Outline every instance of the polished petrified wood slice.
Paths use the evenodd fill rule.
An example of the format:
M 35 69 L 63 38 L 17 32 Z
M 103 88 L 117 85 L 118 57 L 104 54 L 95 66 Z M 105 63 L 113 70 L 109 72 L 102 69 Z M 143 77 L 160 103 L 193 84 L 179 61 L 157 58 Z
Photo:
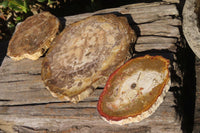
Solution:
M 52 45 L 53 45 L 47 54 L 42 64 L 42 78 L 47 88 L 49 89 L 53 96 L 66 99 L 76 103 L 77 102 L 83 99 L 93 92 L 93 89 L 97 87 L 101 84 L 106 81 L 110 74 L 120 65 L 122 65 L 130 54 L 129 52 L 130 44 L 131 43 L 135 42 L 136 38 L 135 32 L 131 28 L 128 23 L 126 17 L 118 17 L 112 14 L 105 15 L 92 16 L 78 22 L 72 24 L 65 28 L 63 32 L 56 38 Z
M 138 57 L 131 60 L 119 68 L 110 76 L 102 93 L 99 99 L 98 106 L 98 110 L 103 119 L 112 124 L 117 124 L 121 125 L 133 122 L 138 122 L 147 117 L 151 115 L 158 107 L 162 102 L 163 98 L 170 87 L 170 75 L 168 67 L 170 61 L 160 56 L 151 56 L 147 55 L 143 57 Z
M 43 55 L 50 46 L 50 44 L 56 36 L 56 35 L 59 31 L 60 22 L 59 21 L 56 17 L 48 12 L 42 12 L 42 13 L 34 15 L 28 18 L 17 26 L 15 31 L 9 43 L 7 54 L 10 57 L 14 60 L 20 60 L 24 58 L 28 58 L 34 60 L 38 59 L 39 57 Z

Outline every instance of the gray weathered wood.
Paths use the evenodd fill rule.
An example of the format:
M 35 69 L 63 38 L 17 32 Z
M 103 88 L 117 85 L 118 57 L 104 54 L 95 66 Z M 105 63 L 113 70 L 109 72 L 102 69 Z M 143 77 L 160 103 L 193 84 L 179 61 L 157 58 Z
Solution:
M 166 43 L 161 44 L 159 43 L 152 43 L 154 44 L 150 43 L 151 44 L 146 43 L 144 44 L 140 44 L 135 46 L 135 51 L 139 52 L 143 52 L 145 50 L 143 49 L 148 50 L 158 50 L 165 49 L 169 50 L 173 52 L 176 52 L 176 46 L 174 44 Z
M 163 1 L 171 3 L 180 3 L 180 1 L 178 0 L 163 0 Z
M 65 17 L 66 21 L 65 24 L 68 25 L 71 23 L 78 21 L 92 15 L 97 14 L 108 13 L 117 12 L 123 14 L 127 14 L 131 16 L 133 20 L 133 23 L 136 23 L 139 30 L 138 33 L 138 40 L 142 40 L 144 39 L 139 37 L 146 36 L 154 36 L 158 37 L 152 42 L 147 43 L 149 44 L 154 43 L 156 44 L 152 44 L 152 47 L 148 45 L 145 46 L 139 43 L 140 45 L 136 46 L 136 52 L 140 52 L 153 49 L 161 50 L 162 49 L 167 49 L 173 52 L 177 50 L 176 49 L 175 43 L 178 42 L 173 40 L 176 38 L 180 38 L 179 28 L 177 27 L 181 25 L 181 21 L 177 18 L 171 17 L 173 16 L 177 16 L 179 15 L 175 5 L 170 5 L 166 4 L 166 5 L 162 2 L 156 2 L 154 3 L 142 3 L 123 6 L 119 8 L 116 8 L 101 10 L 94 13 L 88 13 L 71 16 Z M 166 39 L 169 38 L 168 44 L 163 41 L 164 36 Z M 164 42 L 166 44 L 161 44 Z
M 181 122 L 178 118 L 174 106 L 176 106 L 175 100 L 172 92 L 168 93 L 164 101 L 152 116 L 140 122 L 122 126 L 114 125 L 110 125 L 101 119 L 97 111 L 96 107 L 99 96 L 103 89 L 96 89 L 94 93 L 89 97 L 77 104 L 73 104 L 63 100 L 54 98 L 45 88 L 40 76 L 42 58 L 35 61 L 25 59 L 17 62 L 12 61 L 10 58 L 6 57 L 3 62 L 2 66 L 0 68 L 0 131 L 11 132 L 37 132 L 54 131 L 77 132 L 131 132 L 150 133 L 148 132 L 157 133 L 164 132 L 168 133 L 181 132 Z M 179 15 L 175 4 L 170 4 L 163 2 L 155 2 L 153 3 L 143 3 L 127 5 L 122 7 L 102 10 L 93 13 L 89 13 L 65 17 L 66 21 L 66 25 L 92 15 L 96 14 L 112 12 L 118 12 L 124 14 L 128 14 L 132 16 L 134 27 L 139 30 L 137 31 L 138 39 L 135 45 L 136 52 L 143 52 L 154 49 L 161 50 L 169 50 L 169 55 L 171 51 L 176 53 L 176 44 L 179 39 L 180 41 L 180 33 L 178 28 L 181 24 L 181 22 L 178 18 Z M 174 71 L 178 71 L 177 67 Z
M 152 23 L 150 22 L 166 19 L 172 16 L 178 16 L 179 14 L 176 8 L 176 6 L 175 4 L 169 5 L 165 3 L 161 2 L 156 2 L 154 3 L 142 3 L 129 5 L 123 6 L 119 8 L 114 8 L 101 10 L 93 13 L 88 13 L 71 16 L 65 17 L 66 21 L 66 25 L 75 22 L 79 20 L 95 14 L 112 13 L 116 13 L 116 12 L 129 15 L 131 16 L 135 23 L 139 24 L 146 23 Z M 166 23 L 168 23 L 167 20 Z

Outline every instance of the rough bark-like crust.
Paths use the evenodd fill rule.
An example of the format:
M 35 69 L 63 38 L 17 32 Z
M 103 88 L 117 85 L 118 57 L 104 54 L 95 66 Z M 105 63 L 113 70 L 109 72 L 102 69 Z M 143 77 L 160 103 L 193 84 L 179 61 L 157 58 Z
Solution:
M 28 18 L 17 26 L 15 31 L 9 43 L 7 54 L 10 57 L 14 60 L 20 60 L 24 58 L 35 60 L 42 56 L 50 46 L 50 44 L 53 40 L 58 32 L 60 24 L 58 19 L 54 16 L 48 12 L 42 12 L 42 13 L 34 15 Z
M 171 83 L 169 75 L 168 64 L 169 66 L 169 61 L 160 56 L 150 57 L 152 56 L 146 56 L 142 57 L 136 58 L 128 62 L 115 71 L 110 77 L 107 82 L 106 86 L 99 99 L 98 106 L 98 110 L 103 119 L 111 124 L 116 124 L 120 125 L 127 124 L 133 122 L 138 122 L 146 118 L 155 112 L 155 111 L 163 101 L 164 97 L 168 91 L 170 87 Z
M 78 22 L 72 24 L 65 28 L 63 32 L 55 39 L 52 46 L 44 60 L 42 66 L 42 78 L 45 84 L 54 96 L 68 100 L 69 100 L 75 103 L 83 99 L 89 95 L 94 89 L 107 80 L 108 76 L 120 65 L 123 64 L 129 54 L 130 43 L 135 42 L 136 36 L 134 32 L 129 25 L 125 17 L 118 17 L 109 13 L 108 15 L 102 15 L 92 16 Z

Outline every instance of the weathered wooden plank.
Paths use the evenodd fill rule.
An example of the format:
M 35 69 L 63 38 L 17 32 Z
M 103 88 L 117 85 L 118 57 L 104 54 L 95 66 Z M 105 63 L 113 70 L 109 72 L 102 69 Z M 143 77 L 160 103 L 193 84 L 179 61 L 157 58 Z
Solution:
M 159 36 L 142 36 L 138 38 L 135 46 L 135 51 L 137 52 L 141 52 L 149 50 L 159 50 L 166 49 L 172 52 L 176 52 L 177 46 L 175 45 L 177 42 L 177 38 L 173 37 L 175 38 L 170 38 Z
M 73 103 L 59 101 L 58 99 L 53 98 L 47 90 L 46 90 L 41 81 L 37 89 L 27 87 L 28 85 L 33 86 L 33 81 L 39 79 L 41 75 L 34 75 L 39 78 L 35 78 L 23 81 L 23 84 L 16 84 L 12 82 L 6 85 L 2 84 L 2 85 L 7 87 L 0 95 L 5 101 L 1 101 L 0 112 L 0 119 L 6 121 L 10 121 L 16 123 L 22 131 L 26 130 L 28 128 L 21 129 L 23 127 L 31 127 L 32 129 L 41 131 L 44 127 L 51 131 L 58 130 L 58 126 L 60 130 L 72 130 L 74 125 L 82 127 L 74 130 L 80 131 L 84 130 L 81 128 L 87 128 L 87 124 L 93 128 L 88 128 L 87 131 L 92 131 L 101 127 L 107 127 L 106 130 L 111 130 L 112 132 L 113 125 L 109 125 L 99 118 L 96 108 L 97 101 L 102 89 L 97 89 L 93 95 L 81 102 L 77 104 L 71 104 Z M 140 128 L 145 125 L 149 125 L 150 131 L 165 131 L 165 127 L 169 133 L 175 131 L 180 132 L 179 120 L 177 120 L 175 116 L 176 114 L 173 106 L 175 106 L 173 94 L 169 92 L 166 97 L 165 101 L 161 106 L 156 113 L 144 121 L 140 123 L 129 125 L 131 131 L 140 131 Z M 15 63 L 17 67 L 21 64 L 31 64 L 25 70 L 22 65 L 19 69 L 15 68 L 16 70 L 8 74 L 12 74 L 14 72 L 21 74 L 31 69 L 32 61 L 28 60 L 23 60 L 18 62 L 14 62 L 8 58 L 4 60 L 10 60 L 9 64 Z M 120 127 L 113 126 L 116 128 L 120 131 L 128 130 L 126 126 Z M 1 70 L 6 71 L 11 68 L 2 66 Z M 42 59 L 35 61 L 38 65 Z M 39 72 L 36 68 L 36 71 L 32 71 L 32 74 Z M 161 122 L 161 118 L 166 120 Z M 13 86 L 8 86 L 13 83 Z M 3 87 L 0 87 L 2 92 Z M 97 123 L 94 125 L 91 123 Z M 20 71 L 21 73 L 17 72 Z
M 9 58 L 10 57 L 6 57 L 5 56 L 4 61 L 0 70 L 0 75 L 1 73 L 0 80 L 3 80 L 3 77 L 2 76 L 9 74 L 18 74 L 22 73 L 27 74 L 31 74 L 35 75 L 40 73 L 41 71 L 41 67 L 42 59 L 41 59 L 34 61 L 33 61 L 26 59 L 19 61 L 14 61 Z M 25 65 L 22 65 L 23 64 Z
M 158 20 L 166 19 L 166 15 L 168 19 L 169 16 L 178 16 L 179 14 L 178 12 L 175 4 L 173 5 L 165 5 L 164 3 L 160 2 L 154 3 L 145 3 L 135 4 L 124 6 L 117 8 L 106 9 L 102 10 L 92 13 L 88 13 L 65 17 L 66 21 L 65 24 L 67 25 L 74 22 L 78 21 L 87 17 L 95 14 L 112 13 L 117 13 L 126 14 L 127 16 L 131 16 L 134 22 L 138 24 L 142 23 L 146 23 L 151 22 Z
M 33 118 L 21 116 L 8 115 L 10 116 L 6 117 L 6 121 L 9 121 L 14 119 L 17 124 L 24 125 L 19 127 L 31 127 L 32 131 L 37 130 L 41 131 L 41 129 L 46 130 L 42 127 L 46 127 L 48 131 L 68 131 L 73 132 L 73 128 L 75 128 L 77 132 L 81 132 L 81 133 L 85 131 L 81 128 L 86 128 L 87 130 L 86 131 L 89 132 L 95 131 L 96 132 L 104 132 L 108 131 L 113 132 L 119 132 L 117 131 L 124 132 L 126 131 L 131 132 L 138 132 L 142 131 L 146 133 L 150 132 L 159 133 L 160 131 L 165 132 L 172 133 L 176 132 L 177 133 L 182 132 L 176 126 L 180 124 L 179 123 L 172 121 L 170 121 L 162 123 L 162 117 L 155 117 L 155 121 L 151 121 L 151 123 L 148 119 L 143 123 L 138 123 L 121 126 L 113 125 L 109 125 L 105 123 L 102 119 L 98 118 L 96 118 L 94 122 L 93 119 L 89 118 L 83 118 L 78 120 L 74 118 L 62 119 L 61 117 L 60 119 L 56 118 L 49 118 L 49 116 L 43 117 L 39 116 L 41 117 L 34 116 Z M 149 129 L 144 131 L 144 126 L 145 128 Z M 0 118 L 2 118 L 2 115 L 0 115 Z M 165 114 L 166 112 L 167 111 L 163 112 Z M 59 126 L 59 130 L 58 129 L 58 124 Z M 153 117 L 153 116 L 154 115 L 150 116 Z
M 177 48 L 174 44 L 170 43 L 161 43 L 163 44 L 157 43 L 153 43 L 155 44 L 149 43 L 151 44 L 143 43 L 145 44 L 141 44 L 135 45 L 135 51 L 138 52 L 143 52 L 149 50 L 162 50 L 166 49 L 172 52 L 176 52 L 176 48 Z
M 182 23 L 180 19 L 174 18 L 171 16 L 165 16 L 165 18 L 154 21 L 152 23 L 156 24 L 160 24 L 165 25 L 163 24 L 167 25 L 176 26 L 180 26 Z
M 1 83 L 0 92 L 0 104 L 5 105 L 23 104 L 40 103 L 55 102 L 59 101 L 59 99 L 53 98 L 50 94 L 45 88 L 40 75 L 41 67 L 37 67 L 41 65 L 41 61 L 42 63 L 43 58 L 38 59 L 40 60 L 33 61 L 26 59 L 16 62 L 7 57 L 6 57 L 0 70 L 0 85 Z M 163 39 L 163 44 L 160 44 L 160 46 L 156 46 L 154 41 L 152 44 L 137 44 L 135 47 L 136 51 L 140 45 L 144 46 L 143 51 L 144 49 L 148 50 L 147 47 L 151 48 L 152 49 L 153 47 L 158 48 L 165 46 L 165 42 L 171 41 L 175 41 L 175 39 L 171 39 L 159 37 L 162 38 L 160 41 L 161 43 Z M 97 89 L 97 91 L 95 91 L 93 95 L 86 99 L 86 101 L 91 101 L 98 100 L 98 98 L 97 98 L 100 94 L 101 89 Z M 147 42 L 149 42 L 149 40 L 153 40 L 157 38 L 158 37 L 143 37 L 143 39 L 137 41 L 140 42 L 144 43 L 145 38 L 147 38 Z M 177 84 L 175 83 L 171 82 L 173 83 L 171 84 Z
M 164 23 L 160 25 L 160 24 L 149 23 L 147 24 L 138 25 L 138 26 L 140 30 L 140 34 L 143 35 L 154 35 L 159 36 L 174 37 L 180 37 L 180 35 L 178 27 L 171 26 L 169 25 L 165 25 Z
M 171 38 L 159 36 L 141 36 L 139 37 L 138 38 L 136 44 L 156 44 L 160 43 L 164 44 L 169 43 L 173 43 L 173 44 L 177 43 L 177 38 L 173 37 L 175 38 Z
M 3 119 L 7 121 L 11 121 L 19 124 L 26 127 L 31 127 L 35 129 L 41 129 L 44 127 L 52 131 L 57 130 L 57 125 L 61 125 L 58 127 L 62 130 L 68 130 L 75 125 L 91 126 L 94 128 L 102 127 L 123 129 L 130 128 L 134 128 L 141 127 L 148 124 L 148 127 L 153 127 L 155 132 L 161 131 L 168 127 L 168 131 L 173 132 L 173 130 L 180 132 L 180 128 L 178 128 L 179 122 L 176 118 L 176 114 L 173 107 L 175 104 L 173 101 L 173 96 L 172 92 L 167 94 L 167 98 L 155 113 L 151 116 L 143 121 L 138 123 L 130 124 L 124 126 L 110 125 L 106 123 L 99 117 L 96 107 L 97 101 L 88 103 L 86 102 L 82 102 L 78 104 L 67 103 L 63 102 L 57 103 L 49 103 L 37 105 L 18 105 L 4 106 L 0 106 L 0 119 Z M 165 121 L 161 120 L 165 117 Z M 169 128 L 171 126 L 175 128 Z M 51 123 L 48 122 L 51 121 Z
M 149 132 L 157 133 L 164 132 L 170 133 L 181 132 L 181 122 L 178 118 L 174 107 L 176 104 L 174 100 L 173 92 L 169 92 L 161 105 L 152 116 L 138 123 L 134 123 L 122 126 L 110 125 L 102 120 L 98 114 L 96 107 L 97 101 L 102 89 L 96 89 L 94 93 L 89 97 L 77 104 L 75 104 L 52 97 L 45 87 L 40 76 L 42 58 L 35 61 L 25 59 L 17 62 L 12 61 L 10 58 L 6 57 L 3 62 L 2 66 L 0 68 L 0 129 L 9 132 L 43 132 L 50 131 L 81 132 L 134 132 L 146 133 Z M 131 16 L 133 21 L 130 21 L 130 24 L 134 25 L 137 30 L 138 39 L 135 45 L 135 50 L 138 52 L 142 52 L 154 49 L 161 50 L 167 50 L 176 52 L 176 44 L 180 37 L 178 26 L 181 26 L 181 21 L 175 17 L 179 15 L 175 4 L 169 4 L 165 2 L 155 2 L 153 3 L 143 3 L 128 5 L 117 8 L 101 10 L 93 13 L 89 13 L 65 17 L 66 21 L 66 25 L 92 15 L 111 12 L 117 12 L 123 14 L 127 14 L 126 16 Z M 179 71 L 176 67 L 174 71 Z
M 171 3 L 180 3 L 180 0 L 163 0 L 163 1 Z
M 157 4 L 159 5 L 155 5 L 154 2 L 152 6 L 151 3 L 149 4 L 145 4 L 142 6 L 133 6 L 129 5 L 127 6 L 123 6 L 122 9 L 123 9 L 123 7 L 127 10 L 122 10 L 122 13 L 129 13 L 134 15 L 135 14 L 139 15 L 142 14 L 152 14 L 160 16 L 175 15 L 179 15 L 177 9 L 176 11 L 176 6 L 173 4 L 169 5 L 162 3 Z

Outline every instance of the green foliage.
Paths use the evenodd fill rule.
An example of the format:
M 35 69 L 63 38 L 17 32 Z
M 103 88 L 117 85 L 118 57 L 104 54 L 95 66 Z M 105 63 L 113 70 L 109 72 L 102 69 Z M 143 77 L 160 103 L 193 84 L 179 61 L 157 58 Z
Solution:
M 56 5 L 58 1 L 52 0 L 0 0 L 0 17 L 1 21 L 4 21 L 4 27 L 7 27 L 11 32 L 11 33 L 13 32 L 16 25 L 18 23 L 26 19 L 27 17 L 32 15 L 38 13 L 43 10 L 48 10 L 46 9 L 51 8 L 52 5 Z
M 85 0 L 87 1 L 81 0 L 0 0 L 0 21 L 3 21 L 4 29 L 5 27 L 7 28 L 11 31 L 11 35 L 14 30 L 16 25 L 16 24 L 23 21 L 28 17 L 34 14 L 36 14 L 42 11 L 49 11 L 55 15 L 57 16 L 70 15 L 86 12 L 89 12 L 94 11 L 101 8 L 100 4 L 99 3 L 98 4 L 99 0 Z M 2 25 L 0 23 L 0 28 L 1 28 Z M 0 34 L 1 34 L 1 30 L 0 30 Z M 0 36 L 1 39 L 1 35 Z
M 56 3 L 56 1 L 48 0 L 48 5 L 50 5 Z
M 43 3 L 47 2 L 47 5 L 51 5 L 57 3 L 57 1 L 49 0 L 37 0 L 38 2 Z
M 15 11 L 16 12 L 22 12 L 26 13 L 30 10 L 27 4 L 27 0 L 4 0 L 1 4 L 0 2 L 0 6 L 4 7 L 2 8 L 7 8 L 7 7 L 11 10 Z
M 45 2 L 47 0 L 38 0 L 38 2 Z
M 8 6 L 9 1 L 7 0 L 6 0 L 1 3 L 0 4 L 1 5 L 2 5 L 3 8 L 9 7 Z

